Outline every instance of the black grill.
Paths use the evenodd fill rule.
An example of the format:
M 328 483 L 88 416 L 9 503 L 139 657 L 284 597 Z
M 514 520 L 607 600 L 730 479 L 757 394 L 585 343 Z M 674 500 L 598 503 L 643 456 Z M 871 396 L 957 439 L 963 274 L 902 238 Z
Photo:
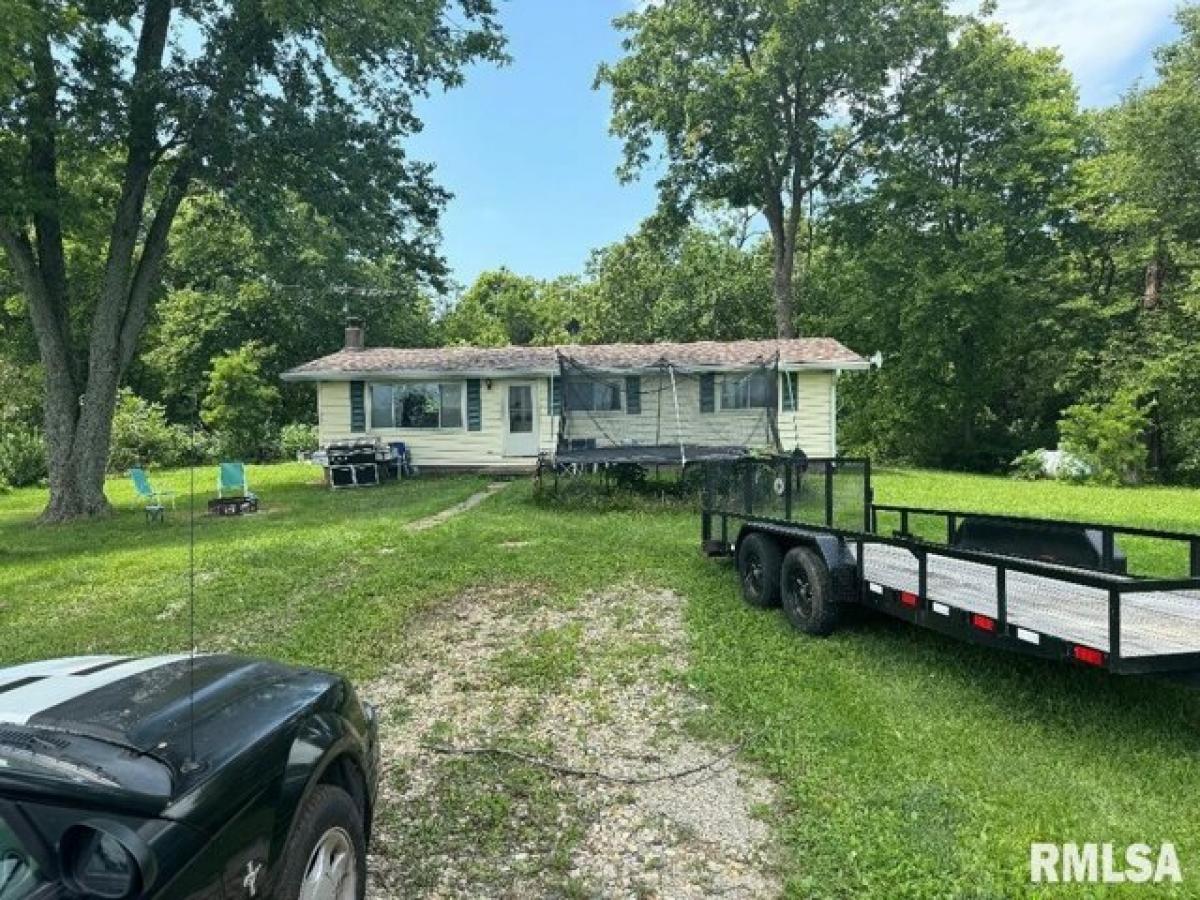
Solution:
M 376 462 L 379 451 L 379 445 L 373 441 L 344 441 L 330 444 L 326 449 L 330 466 L 355 465 L 372 465 Z

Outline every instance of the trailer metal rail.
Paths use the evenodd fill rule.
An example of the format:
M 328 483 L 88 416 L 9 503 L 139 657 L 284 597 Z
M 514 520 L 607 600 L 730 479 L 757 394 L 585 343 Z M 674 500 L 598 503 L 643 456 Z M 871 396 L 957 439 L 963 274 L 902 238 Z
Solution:
M 731 555 L 749 532 L 768 535 L 785 547 L 801 542 L 835 541 L 852 565 L 857 603 L 924 627 L 983 644 L 1130 673 L 1200 671 L 1200 535 L 1119 525 L 873 503 L 869 459 L 767 457 L 706 464 L 702 518 L 703 547 L 711 555 Z M 952 545 L 964 521 L 999 523 L 1023 529 L 1084 529 L 1096 532 L 1102 549 L 1095 568 Z M 1185 545 L 1188 576 L 1170 578 L 1129 575 L 1117 571 L 1121 536 Z M 915 534 L 911 529 L 917 516 L 944 520 L 945 543 Z M 880 532 L 881 514 L 899 517 L 900 530 L 890 535 Z

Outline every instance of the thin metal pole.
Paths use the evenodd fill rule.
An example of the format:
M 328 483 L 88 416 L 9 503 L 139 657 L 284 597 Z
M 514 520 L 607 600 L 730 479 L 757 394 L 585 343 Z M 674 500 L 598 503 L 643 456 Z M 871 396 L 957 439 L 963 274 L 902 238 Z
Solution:
M 825 462 L 825 511 L 826 527 L 833 527 L 834 504 L 833 499 L 833 465 L 831 461 Z
M 1109 652 L 1112 659 L 1117 661 L 1120 657 L 1121 643 L 1120 601 L 1121 595 L 1116 587 L 1109 589 Z
M 189 468 L 189 568 L 188 579 L 189 609 L 189 683 L 188 714 L 189 754 L 182 767 L 184 773 L 194 771 L 197 767 L 195 743 L 195 660 L 196 654 L 195 597 L 195 490 L 196 422 L 198 415 L 198 394 L 194 398 L 190 427 Z
M 874 532 L 876 523 L 875 512 L 873 505 L 873 494 L 871 484 L 871 463 L 869 457 L 864 463 L 864 528 L 869 532 Z
M 997 593 L 997 611 L 998 629 L 1001 634 L 1005 633 L 1007 621 L 1007 588 L 1006 569 L 1002 566 L 998 566 L 996 587 Z
M 668 370 L 670 374 L 677 428 L 677 437 L 679 442 L 681 458 L 681 464 L 686 465 L 687 461 L 682 429 L 681 419 L 678 398 L 677 388 L 673 366 L 668 363 Z
M 783 463 L 784 488 L 784 519 L 788 521 L 792 520 L 793 496 L 793 461 L 789 459 L 785 459 Z

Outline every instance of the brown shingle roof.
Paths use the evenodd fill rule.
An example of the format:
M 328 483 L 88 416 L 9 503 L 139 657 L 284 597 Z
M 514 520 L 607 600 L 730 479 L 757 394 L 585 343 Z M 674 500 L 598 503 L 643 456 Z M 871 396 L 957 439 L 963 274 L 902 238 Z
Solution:
M 584 366 L 612 369 L 641 369 L 666 362 L 681 368 L 737 369 L 773 363 L 777 353 L 780 364 L 786 367 L 865 368 L 868 362 L 832 338 L 803 338 L 784 340 L 748 340 L 725 342 L 581 345 L 542 347 L 509 346 L 496 348 L 455 347 L 435 348 L 373 348 L 341 351 L 285 371 L 282 377 L 288 381 L 333 380 L 372 375 L 419 375 L 423 373 L 487 374 L 551 374 L 557 372 L 559 352 Z

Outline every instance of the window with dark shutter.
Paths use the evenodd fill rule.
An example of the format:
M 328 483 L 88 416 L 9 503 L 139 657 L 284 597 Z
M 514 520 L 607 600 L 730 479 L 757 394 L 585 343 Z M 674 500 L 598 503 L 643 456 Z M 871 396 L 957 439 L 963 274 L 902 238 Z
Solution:
M 700 413 L 713 413 L 715 409 L 715 376 L 711 373 L 705 373 L 700 376 Z
M 364 381 L 351 381 L 349 385 L 350 399 L 350 427 L 352 432 L 366 432 L 365 392 Z
M 467 425 L 469 431 L 480 431 L 482 427 L 481 394 L 481 383 L 479 379 L 468 379 L 466 383 L 467 397 Z
M 785 372 L 781 374 L 782 380 L 781 394 L 782 410 L 786 412 L 793 412 L 797 410 L 798 406 L 798 373 L 794 372 Z
M 641 415 L 641 403 L 640 376 L 634 375 L 626 377 L 625 382 L 626 404 L 626 412 L 630 415 Z

